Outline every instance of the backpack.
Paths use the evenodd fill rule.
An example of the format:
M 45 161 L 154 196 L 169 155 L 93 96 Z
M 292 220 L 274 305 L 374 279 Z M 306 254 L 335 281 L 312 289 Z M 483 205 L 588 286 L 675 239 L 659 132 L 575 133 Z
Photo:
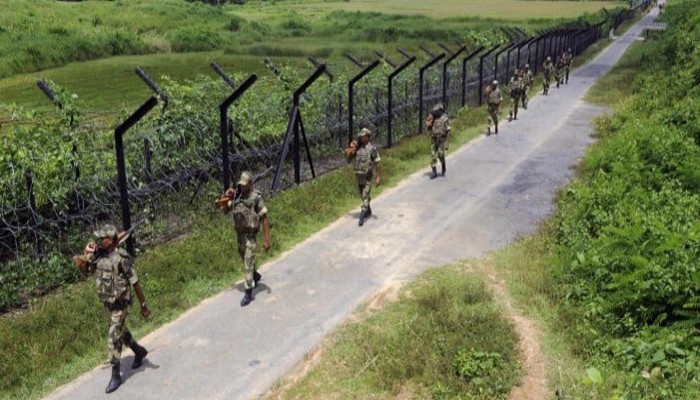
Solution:
M 107 256 L 103 256 L 97 261 L 95 269 L 96 277 L 96 286 L 99 299 L 104 303 L 113 304 L 118 300 L 125 299 L 129 288 L 129 281 L 120 273 L 122 270 L 122 265 L 129 253 L 124 254 L 124 250 L 119 250 L 119 261 L 114 263 L 111 257 Z
M 440 118 L 434 120 L 433 125 L 431 129 L 431 135 L 437 137 L 445 137 L 447 134 L 447 116 L 443 114 Z
M 361 175 L 368 174 L 372 169 L 373 165 L 371 155 L 371 149 L 370 145 L 368 145 L 359 148 L 356 152 L 355 156 L 354 169 L 356 174 Z
M 247 199 L 239 199 L 234 202 L 233 209 L 234 230 L 238 233 L 257 233 L 260 225 L 260 217 L 255 210 L 255 206 L 260 193 L 254 192 L 253 196 Z

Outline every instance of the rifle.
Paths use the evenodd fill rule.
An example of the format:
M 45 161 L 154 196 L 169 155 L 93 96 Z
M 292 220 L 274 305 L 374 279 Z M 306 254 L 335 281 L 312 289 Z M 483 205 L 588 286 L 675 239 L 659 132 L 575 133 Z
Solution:
M 77 266 L 83 275 L 86 276 L 91 270 L 91 264 L 88 260 L 86 255 L 77 255 L 72 257 Z M 126 241 L 134 230 L 145 222 L 147 222 L 145 218 L 137 222 L 130 228 L 127 231 L 119 232 L 117 236 L 119 246 Z M 106 250 L 101 247 L 99 242 L 96 253 L 99 257 L 106 254 Z
M 243 192 L 238 184 L 237 184 L 235 188 L 233 197 L 225 195 L 215 200 L 215 206 L 227 214 L 230 209 L 229 206 L 229 202 L 238 200 L 242 196 Z M 261 178 L 268 174 L 274 167 L 269 167 L 264 171 L 252 177 L 252 183 L 257 182 Z

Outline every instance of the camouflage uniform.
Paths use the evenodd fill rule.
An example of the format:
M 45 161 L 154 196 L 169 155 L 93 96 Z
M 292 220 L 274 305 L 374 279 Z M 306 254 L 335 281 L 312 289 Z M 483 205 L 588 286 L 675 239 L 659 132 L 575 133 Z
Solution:
M 237 244 L 238 252 L 244 264 L 246 273 L 245 278 L 245 289 L 253 289 L 259 279 L 256 269 L 256 261 L 257 235 L 260 229 L 260 222 L 268 211 L 266 207 L 261 192 L 252 189 L 247 196 L 244 194 L 239 198 L 232 201 L 234 228 L 237 233 Z
M 543 82 L 543 90 L 544 88 L 543 94 L 547 96 L 550 85 L 550 81 L 552 76 L 553 70 L 553 65 L 551 61 L 551 58 L 548 57 L 548 58 L 543 65 L 543 73 L 544 77 Z
M 449 119 L 443 109 L 442 114 L 438 118 L 434 120 L 429 128 L 431 136 L 431 168 L 435 171 L 438 158 L 442 166 L 443 177 L 445 173 L 445 143 L 450 131 Z
M 509 86 L 510 103 L 509 116 L 509 120 L 513 119 L 517 119 L 518 107 L 521 100 L 523 87 L 523 82 L 522 78 L 516 70 L 516 73 L 511 79 Z
M 358 147 L 355 153 L 348 157 L 348 161 L 354 161 L 354 168 L 357 180 L 358 186 L 362 201 L 361 206 L 363 214 L 371 213 L 370 201 L 370 197 L 372 182 L 374 168 L 377 163 L 381 161 L 377 148 L 369 142 L 365 146 L 358 143 Z
M 118 367 L 120 362 L 123 344 L 132 347 L 135 343 L 126 325 L 125 321 L 128 314 L 128 307 L 130 303 L 130 293 L 129 286 L 138 283 L 138 278 L 133 267 L 133 259 L 125 250 L 117 249 L 109 255 L 96 256 L 93 252 L 87 260 L 96 265 L 96 284 L 98 295 L 103 304 L 110 323 L 108 334 L 108 344 L 110 364 Z
M 569 76 L 570 70 L 572 63 L 572 54 L 570 49 L 564 53 L 563 56 L 564 60 L 565 76 L 565 83 L 569 84 L 568 83 Z
M 561 83 L 562 79 L 562 78 L 561 74 L 563 69 L 563 63 L 561 55 L 557 60 L 554 69 L 554 77 L 556 82 L 556 86 L 558 89 Z
M 531 72 L 527 66 L 526 67 L 522 74 L 523 80 L 522 101 L 522 105 L 523 109 L 527 109 L 528 99 L 528 93 L 533 83 L 533 77 Z
M 496 85 L 487 96 L 487 101 L 489 118 L 488 119 L 489 125 L 488 129 L 487 134 L 490 134 L 493 126 L 495 128 L 494 133 L 498 134 L 498 115 L 499 107 L 503 99 L 501 91 Z

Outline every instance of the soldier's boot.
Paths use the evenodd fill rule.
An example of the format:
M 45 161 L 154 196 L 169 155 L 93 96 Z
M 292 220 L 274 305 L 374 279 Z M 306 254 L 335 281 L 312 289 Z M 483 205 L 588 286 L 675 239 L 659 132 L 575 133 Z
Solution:
M 442 160 L 441 161 L 441 172 L 443 177 L 445 177 L 446 173 L 446 163 L 444 159 Z
M 252 289 L 247 289 L 246 288 L 244 297 L 241 301 L 241 306 L 244 307 L 251 303 L 253 300 Z
M 369 204 L 366 212 L 366 217 L 364 218 L 369 218 L 372 214 L 371 205 L 370 207 Z
M 438 175 L 437 174 L 436 167 L 432 167 L 432 175 L 431 173 L 430 178 L 431 180 L 437 178 Z
M 261 280 L 262 276 L 256 271 L 254 271 L 253 278 L 254 281 L 256 285 Z
M 117 390 L 121 384 L 122 382 L 121 376 L 120 373 L 120 366 L 118 365 L 114 365 L 113 364 L 112 369 L 111 379 L 107 386 L 105 390 L 106 393 L 111 393 Z
M 143 359 L 147 356 L 148 352 L 145 348 L 141 346 L 136 342 L 132 340 L 130 347 L 133 352 L 134 352 L 135 356 L 134 361 L 132 365 L 132 369 L 136 369 L 142 366 Z
M 513 118 L 513 113 L 511 110 L 509 113 L 508 121 L 511 122 Z
M 498 126 L 496 123 L 495 128 L 495 134 L 498 134 Z
M 359 220 L 358 222 L 358 226 L 363 226 L 364 223 L 367 216 L 367 214 L 366 210 L 362 210 L 360 214 Z
M 515 111 L 514 114 L 514 118 L 512 119 L 517 120 L 517 111 Z
M 487 127 L 487 131 L 486 135 L 489 136 L 491 135 L 491 126 L 489 126 Z

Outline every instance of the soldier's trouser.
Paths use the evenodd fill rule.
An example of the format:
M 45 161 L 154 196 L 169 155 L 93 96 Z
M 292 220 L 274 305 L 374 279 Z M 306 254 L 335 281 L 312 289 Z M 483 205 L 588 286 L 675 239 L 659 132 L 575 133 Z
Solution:
M 510 115 L 517 116 L 520 98 L 520 93 L 516 94 L 518 95 L 512 96 L 511 97 L 511 101 L 509 113 Z
M 245 289 L 251 289 L 255 287 L 254 274 L 256 267 L 255 255 L 257 244 L 256 239 L 257 233 L 247 233 L 238 233 L 237 237 L 239 254 L 244 263 L 245 273 Z
M 132 338 L 130 332 L 126 326 L 125 321 L 128 313 L 126 304 L 125 306 L 115 308 L 105 304 L 105 310 L 109 318 L 110 324 L 108 334 L 108 354 L 111 366 L 120 366 L 121 354 L 123 345 L 130 346 Z
M 568 65 L 565 70 L 565 81 L 568 83 L 570 68 Z
M 545 93 L 549 89 L 550 83 L 550 77 L 549 75 L 545 75 L 543 81 L 543 86 Z
M 436 167 L 437 160 L 438 158 L 443 165 L 445 162 L 445 154 L 444 150 L 445 144 L 445 137 L 432 136 L 431 139 L 432 144 L 431 145 L 431 163 L 430 165 L 432 169 Z
M 489 128 L 497 128 L 498 126 L 498 105 L 489 105 L 488 114 L 489 114 L 488 118 Z
M 361 203 L 361 207 L 362 211 L 367 211 L 370 205 L 371 196 L 370 198 L 372 182 L 372 174 L 371 173 L 367 174 L 356 174 L 359 192 L 360 192 L 362 202 Z
M 530 86 L 525 86 L 524 90 L 521 93 L 522 106 L 524 109 L 527 105 L 528 99 L 528 93 L 530 89 Z

